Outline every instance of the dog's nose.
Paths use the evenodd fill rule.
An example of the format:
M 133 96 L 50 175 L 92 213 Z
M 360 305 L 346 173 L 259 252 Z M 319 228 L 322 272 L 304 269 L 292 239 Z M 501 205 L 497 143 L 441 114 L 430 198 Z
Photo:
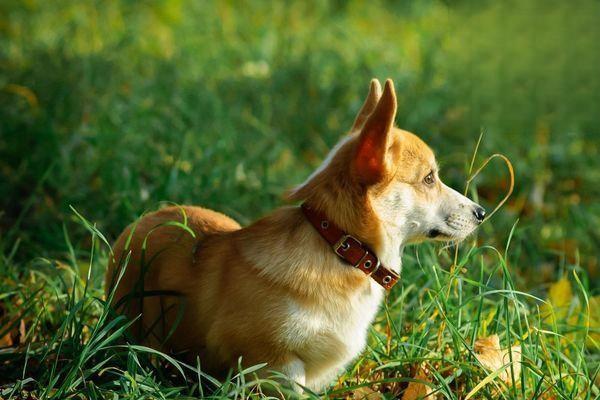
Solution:
M 484 208 L 480 206 L 475 206 L 473 213 L 479 223 L 480 223 L 484 220 L 486 213 Z

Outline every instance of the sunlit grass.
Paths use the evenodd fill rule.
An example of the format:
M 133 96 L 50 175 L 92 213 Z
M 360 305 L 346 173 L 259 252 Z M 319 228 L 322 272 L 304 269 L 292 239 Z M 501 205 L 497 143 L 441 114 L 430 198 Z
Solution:
M 365 393 L 365 389 L 380 392 L 386 399 L 402 396 L 409 382 L 414 381 L 417 367 L 428 370 L 426 384 L 443 398 L 458 399 L 466 397 L 515 399 L 536 398 L 592 399 L 600 394 L 594 382 L 599 371 L 590 342 L 590 325 L 572 323 L 572 313 L 553 308 L 552 303 L 517 289 L 504 253 L 490 246 L 479 246 L 472 240 L 462 246 L 455 268 L 449 269 L 455 256 L 452 250 L 426 245 L 410 248 L 405 256 L 402 285 L 390 293 L 381 312 L 371 330 L 368 348 L 340 379 L 327 390 L 326 395 L 337 398 Z M 196 366 L 180 363 L 170 356 L 136 344 L 128 338 L 126 329 L 132 322 L 113 314 L 103 294 L 102 283 L 109 247 L 93 224 L 78 216 L 80 221 L 90 233 L 91 251 L 82 252 L 73 248 L 66 230 L 63 240 L 69 251 L 65 261 L 36 260 L 27 267 L 28 274 L 17 273 L 17 264 L 3 265 L 6 277 L 2 282 L 3 303 L 14 320 L 0 332 L 0 338 L 23 322 L 25 335 L 14 345 L 0 350 L 0 385 L 4 398 L 18 395 L 24 390 L 39 398 L 60 399 L 80 394 L 88 398 L 105 398 L 113 394 L 136 397 L 179 398 L 183 396 L 214 398 L 259 398 L 262 387 L 278 385 L 274 379 L 260 380 L 252 373 L 265 365 L 235 371 L 222 383 L 202 372 L 200 359 Z M 491 373 L 483 368 L 474 355 L 473 345 L 476 339 L 496 333 L 503 347 L 520 344 L 522 351 L 521 374 L 508 383 L 486 377 Z M 577 267 L 567 274 L 577 298 L 590 298 L 589 289 Z M 281 386 L 287 397 L 298 397 Z M 308 397 L 319 398 L 318 394 L 306 393 Z M 16 282 L 8 281 L 9 276 L 18 277 Z

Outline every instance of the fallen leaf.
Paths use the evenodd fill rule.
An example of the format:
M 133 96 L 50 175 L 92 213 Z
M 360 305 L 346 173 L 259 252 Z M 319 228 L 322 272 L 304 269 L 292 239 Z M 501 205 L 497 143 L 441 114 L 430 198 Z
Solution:
M 566 277 L 562 277 L 561 279 L 550 286 L 548 296 L 548 303 L 544 304 L 541 308 L 542 317 L 545 318 L 553 314 L 556 319 L 564 319 L 567 315 L 572 302 L 573 294 L 570 281 Z
M 542 317 L 546 318 L 553 315 L 556 320 L 567 320 L 567 324 L 572 328 L 577 327 L 578 329 L 566 334 L 562 342 L 566 343 L 570 340 L 573 340 L 584 328 L 589 330 L 586 340 L 586 344 L 591 349 L 596 349 L 600 348 L 600 333 L 597 332 L 600 327 L 600 296 L 596 296 L 589 298 L 589 309 L 583 306 L 574 295 L 570 281 L 565 276 L 550 286 L 548 296 L 548 303 L 543 305 L 541 309 Z
M 588 334 L 587 343 L 590 348 L 595 348 L 596 350 L 600 350 L 600 296 L 595 296 L 589 299 L 590 317 L 589 315 L 588 327 L 593 331 Z
M 478 361 L 487 369 L 493 372 L 503 369 L 497 376 L 507 384 L 512 384 L 511 372 L 511 368 L 510 364 L 512 355 L 512 370 L 514 373 L 514 382 L 519 381 L 521 369 L 521 346 L 512 346 L 510 350 L 506 349 L 501 349 L 498 335 L 492 335 L 488 337 L 479 339 L 475 342 L 474 347 L 475 355 Z
M 14 344 L 13 343 L 10 331 L 4 335 L 5 336 L 0 337 L 0 348 L 6 347 L 10 347 Z
M 550 286 L 549 291 L 548 300 L 556 307 L 565 307 L 569 305 L 572 299 L 573 295 L 571 286 L 570 282 L 567 277 L 562 277 L 560 280 Z
M 22 344 L 25 342 L 26 334 L 26 330 L 25 323 L 23 319 L 20 320 L 19 328 L 18 333 L 19 331 L 19 343 Z
M 384 399 L 383 395 L 377 391 L 376 391 L 369 387 L 362 387 L 355 390 L 354 389 L 350 398 L 352 400 L 379 400 Z
M 596 350 L 600 349 L 600 296 L 595 296 L 590 298 L 589 299 L 589 309 L 578 304 L 574 309 L 573 313 L 568 320 L 568 324 L 572 327 L 578 327 L 578 329 L 566 335 L 570 340 L 574 340 L 577 335 L 580 334 L 583 329 L 587 329 L 586 345 L 592 350 Z
M 18 327 L 14 327 L 7 332 L 4 336 L 0 337 L 0 348 L 5 347 L 10 347 L 17 346 L 24 343 L 26 332 L 24 320 L 21 319 L 18 325 Z
M 424 381 L 420 382 L 412 381 L 410 382 L 402 397 L 402 400 L 432 399 L 433 399 L 437 396 L 431 396 L 433 390 L 432 390 L 431 386 L 424 383 L 423 382 L 431 383 L 429 376 L 429 371 L 426 366 L 422 366 L 418 368 L 418 369 L 414 377 L 415 380 Z

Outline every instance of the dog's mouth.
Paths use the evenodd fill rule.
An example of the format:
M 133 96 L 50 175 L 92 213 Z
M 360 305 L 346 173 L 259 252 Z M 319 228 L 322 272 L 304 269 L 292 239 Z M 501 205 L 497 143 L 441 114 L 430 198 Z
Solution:
M 428 225 L 430 226 L 421 231 L 421 239 L 444 242 L 460 242 L 468 237 L 472 233 L 474 232 L 476 225 L 470 223 L 469 219 L 456 214 L 452 214 L 434 224 Z
M 451 240 L 455 236 L 451 234 L 452 233 L 442 231 L 442 230 L 436 228 L 432 229 L 427 232 L 427 236 L 429 239 L 440 240 Z
M 459 229 L 455 229 L 448 225 L 447 229 L 441 228 L 433 228 L 427 231 L 426 235 L 428 239 L 438 241 L 444 241 L 448 242 L 452 241 L 459 242 L 466 238 L 473 230 Z

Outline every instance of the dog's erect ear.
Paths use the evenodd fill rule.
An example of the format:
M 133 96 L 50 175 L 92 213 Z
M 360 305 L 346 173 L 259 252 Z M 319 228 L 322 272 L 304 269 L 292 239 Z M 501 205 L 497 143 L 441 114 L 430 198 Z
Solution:
M 351 133 L 361 129 L 369 116 L 373 111 L 377 104 L 381 96 L 381 85 L 377 79 L 372 79 L 370 85 L 369 92 L 358 114 L 357 115 L 351 130 Z
M 390 132 L 394 122 L 397 106 L 396 97 L 392 81 L 388 79 L 385 84 L 385 88 L 381 97 L 375 108 L 365 122 L 361 130 L 353 160 L 352 172 L 363 184 L 374 184 L 380 181 L 383 177 L 386 170 L 386 155 L 388 148 Z

